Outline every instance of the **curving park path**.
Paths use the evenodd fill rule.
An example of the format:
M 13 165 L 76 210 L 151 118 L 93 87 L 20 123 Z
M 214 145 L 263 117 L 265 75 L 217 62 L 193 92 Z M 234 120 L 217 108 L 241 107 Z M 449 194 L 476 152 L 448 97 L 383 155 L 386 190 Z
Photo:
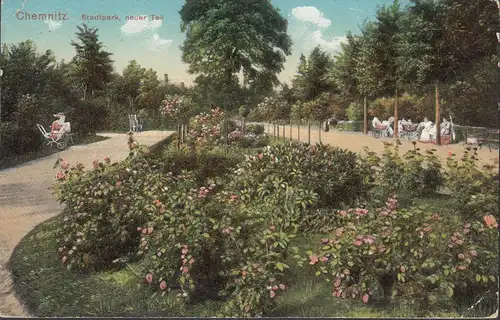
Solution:
M 54 177 L 58 170 L 53 168 L 58 156 L 57 153 L 44 158 L 26 163 L 16 167 L 0 171 L 0 316 L 30 316 L 14 296 L 11 278 L 6 266 L 12 252 L 21 239 L 38 224 L 56 215 L 61 211 L 62 207 L 52 194 L 51 187 L 54 182 Z M 86 168 L 91 167 L 94 160 L 98 159 L 102 161 L 105 156 L 110 157 L 112 162 L 116 162 L 125 159 L 129 153 L 126 134 L 112 133 L 102 133 L 98 135 L 109 137 L 109 139 L 87 145 L 74 146 L 60 152 L 59 156 L 73 164 L 78 161 L 84 164 Z M 173 132 L 161 131 L 147 131 L 134 135 L 139 144 L 152 145 L 169 136 Z
M 322 143 L 327 144 L 358 153 L 363 153 L 363 147 L 367 146 L 370 150 L 381 154 L 384 149 L 383 141 L 394 143 L 395 139 L 389 138 L 380 139 L 374 138 L 371 134 L 365 135 L 360 132 L 339 131 L 332 128 L 329 132 L 322 131 L 320 135 L 318 127 L 311 127 L 311 143 L 315 143 L 320 142 L 320 136 Z M 434 148 L 437 150 L 436 155 L 445 163 L 450 152 L 456 154 L 459 158 L 463 153 L 466 147 L 462 143 L 449 145 L 438 146 L 427 143 L 417 142 L 417 147 L 422 151 Z M 483 164 L 495 165 L 495 159 L 499 159 L 499 150 L 491 148 L 491 152 L 488 147 L 484 147 L 478 151 L 479 162 Z M 307 126 L 301 126 L 300 131 L 295 124 L 291 131 L 292 140 L 298 140 L 300 136 L 300 141 L 304 142 L 308 142 L 308 130 Z M 401 139 L 402 144 L 399 151 L 403 154 L 414 148 L 413 144 L 407 140 Z M 268 135 L 272 136 L 274 132 L 272 125 L 261 123 L 265 127 L 265 131 Z M 290 126 L 286 124 L 284 138 L 289 139 L 290 137 Z M 279 125 L 279 138 L 283 137 L 283 126 Z

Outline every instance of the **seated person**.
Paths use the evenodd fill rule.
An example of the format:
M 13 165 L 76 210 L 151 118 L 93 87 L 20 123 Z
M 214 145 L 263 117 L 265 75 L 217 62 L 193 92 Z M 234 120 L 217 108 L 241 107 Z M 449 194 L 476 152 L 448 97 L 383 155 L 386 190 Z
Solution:
M 374 117 L 372 121 L 372 125 L 374 129 L 375 128 L 378 126 L 382 125 L 382 122 L 376 117 Z
M 57 120 L 55 120 L 51 125 L 50 135 L 49 136 L 53 139 L 59 137 L 63 134 L 65 129 L 64 127 L 64 123 L 65 117 L 63 114 L 59 113 L 60 114 L 56 114 L 53 116 L 59 119 Z
M 441 136 L 448 135 L 450 135 L 451 123 L 446 120 L 446 118 L 443 118 L 443 120 L 441 124 Z
M 386 126 L 387 126 L 387 131 L 389 136 L 393 136 L 394 132 L 393 126 L 394 124 L 394 117 L 390 117 L 387 121 L 383 121 L 382 124 Z

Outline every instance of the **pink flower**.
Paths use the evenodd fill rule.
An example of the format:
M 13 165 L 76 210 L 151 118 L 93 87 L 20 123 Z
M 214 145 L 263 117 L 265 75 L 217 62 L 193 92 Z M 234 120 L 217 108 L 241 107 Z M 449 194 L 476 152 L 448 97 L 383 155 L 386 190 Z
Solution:
M 330 240 L 325 238 L 326 239 L 321 239 L 321 244 L 324 244 L 325 245 L 330 243 Z
M 153 275 L 150 273 L 148 273 L 145 278 L 148 284 L 151 284 L 153 280 Z
M 167 285 L 165 281 L 162 281 L 160 284 L 160 288 L 161 290 L 165 290 L 167 287 Z
M 67 260 L 67 256 L 63 256 L 62 261 L 63 265 Z
M 57 179 L 60 180 L 64 180 L 66 177 L 64 173 L 60 172 L 58 172 L 56 176 Z
M 358 247 L 362 245 L 362 242 L 360 240 L 356 240 L 353 242 L 353 246 L 354 245 Z
M 317 256 L 316 255 L 312 255 L 308 258 L 310 258 L 310 265 L 312 265 L 316 264 L 319 260 Z
M 187 274 L 189 272 L 189 268 L 187 267 L 183 267 L 182 269 L 182 273 L 185 274 Z
M 189 260 L 189 264 L 191 265 L 194 264 L 195 260 L 196 259 L 192 258 Z
M 461 253 L 459 254 L 457 255 L 459 256 L 457 256 L 459 260 L 461 260 L 465 259 L 465 255 Z
M 61 164 L 61 168 L 64 170 L 67 170 L 69 167 L 69 163 L 65 161 L 64 160 Z
M 367 294 L 366 294 L 362 296 L 362 299 L 363 303 L 366 303 L 364 304 L 368 303 L 369 299 L 369 295 Z
M 184 255 L 188 253 L 188 249 L 187 248 L 183 248 L 181 251 L 182 254 Z
M 335 231 L 335 233 L 337 237 L 341 237 L 343 235 L 344 229 L 345 228 L 337 228 Z
M 275 292 L 271 290 L 270 293 L 270 298 L 274 298 L 276 295 L 276 293 Z
M 272 288 L 273 291 L 277 291 L 278 290 L 278 286 L 276 285 L 275 284 Z
M 137 231 L 141 231 L 143 229 L 141 227 L 137 227 Z
M 96 170 L 99 166 L 99 164 L 98 160 L 94 160 L 93 163 L 94 170 L 95 168 Z
M 400 271 L 401 273 L 405 273 L 406 269 L 404 266 L 400 266 Z
M 260 153 L 256 156 L 260 159 L 262 159 L 263 158 L 263 154 Z
M 474 250 L 470 250 L 470 252 L 471 256 L 476 257 L 478 255 L 477 251 L 473 249 Z
M 325 256 L 324 255 L 321 259 L 322 262 L 327 262 L 329 259 Z
M 285 290 L 286 288 L 287 287 L 283 284 L 279 284 L 279 288 L 282 290 Z
M 492 215 L 486 215 L 488 216 L 484 216 L 484 220 L 485 224 L 488 228 L 497 228 L 498 226 L 498 224 L 495 217 Z
M 340 212 L 339 210 L 339 214 L 343 217 L 344 217 L 348 214 L 347 213 L 345 210 L 341 210 Z
M 166 209 L 163 207 L 162 206 L 159 210 L 159 213 L 162 214 L 166 212 Z
M 276 227 L 274 226 L 270 226 L 269 229 L 272 233 L 273 232 L 276 230 Z
M 233 201 L 239 198 L 238 197 L 238 196 L 234 194 L 232 195 L 231 196 L 231 200 L 233 200 Z
M 104 161 L 107 163 L 111 162 L 110 161 L 110 159 L 107 155 L 105 158 L 104 156 Z
M 121 181 L 117 181 L 116 184 L 117 188 L 118 187 L 122 185 L 122 182 Z
M 341 285 L 341 281 L 338 277 L 334 283 L 335 288 L 336 287 L 339 287 Z
M 465 266 L 460 265 L 460 266 L 457 267 L 458 269 L 463 271 L 464 270 L 468 268 Z

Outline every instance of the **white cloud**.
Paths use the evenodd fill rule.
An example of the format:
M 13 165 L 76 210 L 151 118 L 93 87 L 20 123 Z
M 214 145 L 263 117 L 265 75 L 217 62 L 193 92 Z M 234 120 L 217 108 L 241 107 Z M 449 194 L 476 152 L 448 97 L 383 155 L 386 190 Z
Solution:
M 347 41 L 347 37 L 344 36 L 334 37 L 329 41 L 323 38 L 322 32 L 319 30 L 312 32 L 312 39 L 325 50 L 330 52 L 337 53 L 341 51 L 341 43 Z
M 299 7 L 292 8 L 292 15 L 297 19 L 306 22 L 312 23 L 321 28 L 328 28 L 331 24 L 331 20 L 327 19 L 322 12 L 313 6 L 303 6 Z
M 158 34 L 155 33 L 149 41 L 149 46 L 150 50 L 155 51 L 157 51 L 163 48 L 168 48 L 172 44 L 172 40 L 170 39 L 165 39 L 161 38 Z
M 140 33 L 146 30 L 154 30 L 158 28 L 162 25 L 162 20 L 150 20 L 144 15 L 145 19 L 143 20 L 128 20 L 125 24 L 121 26 L 121 32 L 127 35 Z
M 62 26 L 62 22 L 60 21 L 49 20 L 45 20 L 44 23 L 46 23 L 48 26 L 50 31 L 54 31 Z

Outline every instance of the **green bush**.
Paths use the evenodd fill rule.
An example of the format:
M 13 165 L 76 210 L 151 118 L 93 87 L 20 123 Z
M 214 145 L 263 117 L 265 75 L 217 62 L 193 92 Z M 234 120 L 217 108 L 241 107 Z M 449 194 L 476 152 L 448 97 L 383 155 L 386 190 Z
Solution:
M 462 217 L 468 219 L 479 218 L 487 214 L 499 218 L 499 199 L 498 195 L 499 183 L 499 178 L 498 171 L 494 170 L 494 166 L 489 166 L 479 167 L 477 161 L 478 160 L 477 149 L 468 147 L 465 151 L 461 159 L 457 160 L 455 155 L 450 153 L 448 158 L 446 174 L 445 175 L 446 181 L 445 185 L 450 192 L 453 200 L 453 207 Z
M 42 145 L 42 137 L 40 131 L 36 132 L 37 128 L 24 128 L 14 123 L 10 122 L 3 122 L 0 128 L 0 132 L 2 139 L 2 150 L 0 150 L 2 156 L 19 155 L 29 151 L 35 150 Z
M 372 152 L 365 148 L 365 155 L 360 162 L 366 182 L 370 186 L 372 199 L 376 201 L 382 201 L 387 198 L 390 194 L 403 191 L 413 197 L 422 197 L 431 195 L 444 185 L 444 181 L 441 163 L 435 154 L 436 149 L 428 150 L 423 154 L 420 153 L 420 149 L 415 147 L 402 156 L 399 151 L 400 140 L 395 144 L 384 142 L 384 151 L 380 158 L 376 153 Z
M 465 294 L 476 300 L 490 290 L 496 290 L 498 270 L 498 234 L 496 221 L 492 218 L 474 219 L 463 222 L 457 217 L 442 216 L 425 207 L 398 210 L 396 198 L 389 198 L 385 207 L 372 210 L 361 208 L 338 211 L 338 220 L 343 220 L 331 236 L 322 240 L 319 250 L 308 252 L 310 264 L 317 270 L 316 275 L 324 276 L 333 286 L 332 296 L 337 297 L 359 299 L 366 303 L 379 300 L 387 302 L 401 298 L 410 299 L 419 304 L 423 314 L 439 307 L 439 310 L 456 307 L 454 299 Z
M 67 116 L 68 119 L 71 119 L 72 132 L 82 135 L 93 134 L 108 127 L 109 123 L 109 115 L 105 100 L 101 98 L 96 98 L 98 99 L 80 101 L 74 106 Z M 122 116 L 126 118 L 126 114 Z
M 270 177 L 275 176 L 291 185 L 307 190 L 311 190 L 318 194 L 319 199 L 318 206 L 336 207 L 342 204 L 351 204 L 366 194 L 366 189 L 363 183 L 363 176 L 355 154 L 349 151 L 320 144 L 310 146 L 303 144 L 286 142 L 286 143 L 267 148 L 261 153 L 251 157 L 239 167 L 246 177 L 238 181 L 242 184 L 234 188 L 240 188 L 252 185 L 258 185 Z M 255 197 L 270 192 L 265 189 L 261 190 L 254 188 L 249 196 Z
M 260 135 L 264 134 L 265 130 L 264 126 L 259 124 L 251 124 L 246 126 L 245 131 L 248 133 L 252 133 L 256 135 Z
M 63 213 L 64 226 L 59 237 L 59 251 L 62 261 L 68 268 L 99 269 L 109 267 L 116 259 L 133 256 L 139 241 L 139 233 L 136 229 L 136 225 L 144 221 L 142 210 L 145 204 L 149 202 L 149 192 L 163 186 L 170 178 L 166 176 L 158 175 L 157 170 L 135 141 L 131 137 L 129 143 L 131 154 L 127 159 L 120 163 L 111 165 L 110 159 L 106 158 L 104 162 L 94 161 L 92 170 L 85 171 L 83 165 L 79 163 L 72 166 L 62 159 L 57 160 L 61 169 L 56 177 L 58 182 L 55 187 L 55 192 L 60 202 L 65 204 L 65 209 Z

